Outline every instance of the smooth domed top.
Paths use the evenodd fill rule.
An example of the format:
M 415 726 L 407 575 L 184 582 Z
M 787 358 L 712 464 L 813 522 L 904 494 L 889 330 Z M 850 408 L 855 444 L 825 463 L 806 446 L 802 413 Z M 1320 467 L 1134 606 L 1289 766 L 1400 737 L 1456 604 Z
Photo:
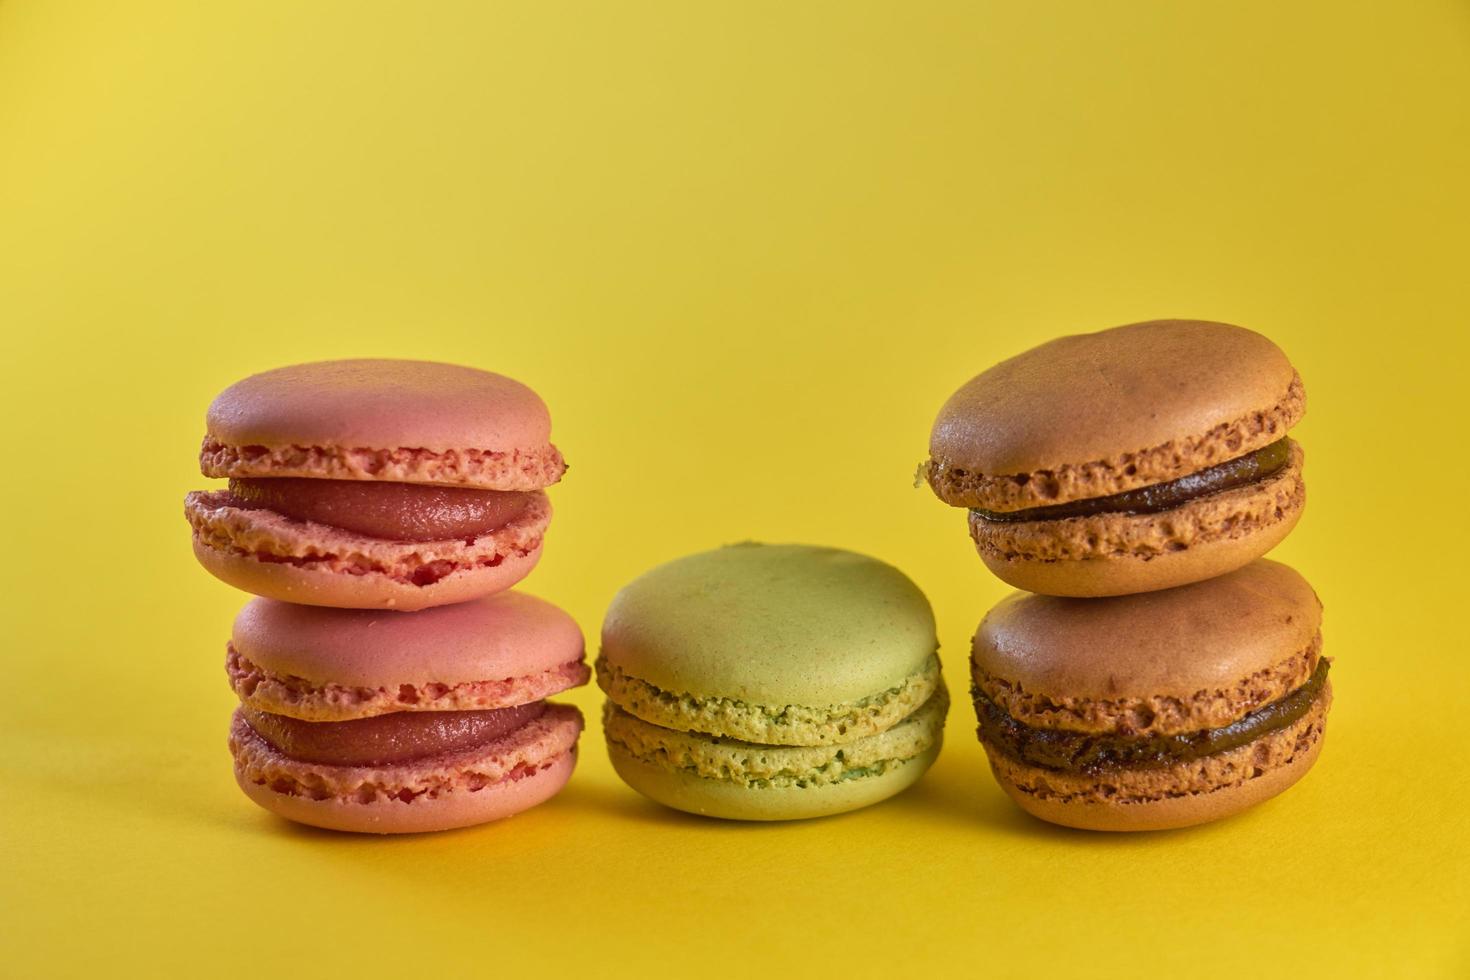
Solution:
M 993 608 L 980 625 L 973 647 L 974 663 L 984 671 L 1036 695 L 1058 699 L 1180 697 L 1231 686 L 1240 679 L 1283 662 L 1309 646 L 1322 625 L 1321 603 L 1305 579 L 1287 565 L 1260 559 L 1236 571 L 1202 582 L 1167 590 L 1111 598 L 1079 599 L 1015 593 Z
M 931 435 L 931 457 L 982 474 L 1025 474 L 1070 464 L 1080 465 L 1206 433 L 1217 425 L 1272 408 L 1286 397 L 1295 373 L 1285 354 L 1269 339 L 1246 328 L 1208 321 L 1157 320 L 1059 338 L 1001 362 L 965 384 L 942 406 Z
M 264 598 L 253 599 L 237 614 L 231 641 L 241 655 L 274 674 L 300 677 L 313 682 L 372 688 L 439 683 L 454 684 L 510 679 L 543 672 L 583 658 L 584 644 L 580 629 L 570 615 L 545 600 L 517 592 L 503 592 L 491 597 L 409 613 L 302 606 Z
M 626 673 L 671 693 L 730 698 L 758 705 L 827 705 L 856 700 L 893 688 L 922 667 L 938 646 L 930 605 L 914 583 L 894 567 L 860 554 L 823 547 L 745 543 L 680 558 L 653 569 L 623 588 L 610 605 L 602 630 L 602 656 Z
M 434 362 L 380 359 L 360 359 L 308 363 L 269 370 L 233 384 L 212 401 L 207 414 L 208 434 L 222 443 L 237 446 L 316 446 L 379 449 L 415 448 L 439 452 L 472 449 L 497 451 L 545 449 L 550 437 L 550 415 L 544 403 L 531 389 L 512 378 L 468 367 Z

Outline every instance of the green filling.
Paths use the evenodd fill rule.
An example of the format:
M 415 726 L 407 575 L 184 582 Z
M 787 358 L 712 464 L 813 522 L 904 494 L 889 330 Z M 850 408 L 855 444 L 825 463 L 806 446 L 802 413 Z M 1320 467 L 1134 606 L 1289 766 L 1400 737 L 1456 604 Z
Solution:
M 623 710 L 652 724 L 681 731 L 722 731 L 729 737 L 760 744 L 787 745 L 836 744 L 887 729 L 927 701 L 939 684 L 940 669 L 937 656 L 930 656 L 917 671 L 893 687 L 854 701 L 821 706 L 795 705 L 763 705 L 716 695 L 705 696 L 668 691 L 632 676 L 600 656 L 596 664 L 598 684 Z
M 816 770 L 805 773 L 783 772 L 769 777 L 746 779 L 708 776 L 693 766 L 671 764 L 667 756 L 660 753 L 668 770 L 711 781 L 731 783 L 753 789 L 786 788 L 819 788 L 881 775 L 912 760 L 909 759 L 892 759 L 875 762 L 859 768 L 845 769 L 834 778 L 822 778 L 823 770 Z M 608 739 L 643 762 L 653 764 L 651 760 L 639 757 L 624 744 Z
M 883 775 L 928 752 L 939 742 L 948 697 L 942 683 L 920 709 L 889 729 L 838 745 L 780 746 L 662 728 L 632 715 L 611 701 L 604 705 L 604 732 L 609 745 L 646 764 L 674 772 L 750 788 L 828 786 Z

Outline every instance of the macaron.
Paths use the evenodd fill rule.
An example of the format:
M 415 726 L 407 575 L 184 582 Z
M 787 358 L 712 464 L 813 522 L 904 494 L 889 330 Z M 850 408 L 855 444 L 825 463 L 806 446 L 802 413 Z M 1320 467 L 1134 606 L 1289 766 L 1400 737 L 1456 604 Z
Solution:
M 366 359 L 303 364 L 267 371 L 229 386 L 209 407 L 200 459 L 202 474 L 231 481 L 226 489 L 189 493 L 184 504 L 197 558 L 216 577 L 247 592 L 296 603 L 345 608 L 389 608 L 408 611 L 476 598 L 508 588 L 528 574 L 538 560 L 552 511 L 543 489 L 561 479 L 566 463 L 551 441 L 548 408 L 532 390 L 511 378 L 467 367 L 430 362 Z
M 671 808 L 713 817 L 766 821 L 816 817 L 860 808 L 892 796 L 918 781 L 940 750 L 948 697 L 940 674 L 934 618 L 924 594 L 900 571 L 873 558 L 832 548 L 746 543 L 679 558 L 643 574 L 615 595 L 603 625 L 596 677 L 608 699 L 602 720 L 614 770 L 636 791 Z
M 329 829 L 387 834 L 444 830 L 500 819 L 533 807 L 558 793 L 571 775 L 583 719 L 576 707 L 546 702 L 545 698 L 588 681 L 582 634 L 570 616 L 548 602 L 516 592 L 506 593 L 407 615 L 386 611 L 308 607 L 260 597 L 249 602 L 236 618 L 227 651 L 227 675 L 240 701 L 228 735 L 238 784 L 260 806 L 287 819 Z
M 1000 578 L 1017 589 L 1062 596 L 1110 596 L 1154 590 L 1200 581 L 1243 566 L 1279 543 L 1297 523 L 1305 504 L 1301 448 L 1286 435 L 1306 411 L 1303 383 L 1285 354 L 1271 340 L 1241 327 L 1207 321 L 1157 320 L 1054 340 L 996 365 L 965 384 L 944 404 L 933 427 L 925 476 L 945 503 L 969 509 L 969 529 L 983 562 Z
M 1320 602 L 1307 582 L 1289 566 L 1262 559 L 1221 577 L 1171 590 L 1090 600 L 1016 593 L 989 611 L 973 640 L 971 667 L 979 736 L 998 782 L 1015 802 L 1037 818 L 1070 827 L 1108 831 L 1157 830 L 1189 826 L 1228 817 L 1283 792 L 1304 776 L 1320 754 L 1332 691 L 1322 647 Z

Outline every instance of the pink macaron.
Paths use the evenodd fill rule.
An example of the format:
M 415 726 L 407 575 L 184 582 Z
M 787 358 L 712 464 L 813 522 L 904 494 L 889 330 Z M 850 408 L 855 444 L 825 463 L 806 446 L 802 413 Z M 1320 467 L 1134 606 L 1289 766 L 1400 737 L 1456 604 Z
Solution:
M 258 597 L 237 616 L 227 650 L 227 674 L 240 702 L 228 736 L 238 784 L 260 806 L 290 820 L 335 830 L 387 833 L 445 830 L 496 820 L 530 808 L 557 794 L 572 773 L 583 718 L 575 706 L 547 703 L 546 697 L 588 681 L 582 634 L 573 619 L 554 605 L 523 593 L 505 593 L 404 616 L 393 612 L 308 607 Z
M 526 576 L 538 561 L 552 510 L 543 489 L 561 479 L 566 463 L 550 439 L 550 416 L 544 403 L 530 388 L 507 377 L 457 365 L 401 360 L 344 360 L 289 366 L 246 378 L 220 393 L 208 410 L 200 461 L 204 476 L 229 479 L 228 489 L 191 492 L 184 501 L 197 558 L 209 572 L 235 587 L 267 597 L 317 606 L 414 610 L 472 599 L 507 589 Z

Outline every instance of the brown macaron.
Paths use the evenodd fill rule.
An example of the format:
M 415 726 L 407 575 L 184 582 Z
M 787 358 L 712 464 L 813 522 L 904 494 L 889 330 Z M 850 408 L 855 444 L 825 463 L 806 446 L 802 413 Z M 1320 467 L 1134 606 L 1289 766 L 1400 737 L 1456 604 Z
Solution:
M 925 476 L 944 502 L 970 509 L 969 528 L 984 563 L 1008 585 L 1060 597 L 1122 595 L 1197 582 L 1238 568 L 1269 551 L 1293 529 L 1305 505 L 1301 448 L 1285 434 L 1305 413 L 1303 382 L 1283 352 L 1267 338 L 1244 328 L 1206 321 L 1158 320 L 1054 340 L 994 366 L 960 388 L 941 409 L 933 428 Z
M 1332 693 L 1321 648 L 1321 605 L 1309 584 L 1288 565 L 1259 560 L 1219 578 L 1174 589 L 1121 597 L 1087 600 L 1018 593 L 1002 601 L 983 620 L 973 642 L 971 668 L 979 736 L 998 782 L 1026 812 L 1049 822 L 1082 829 L 1120 831 L 1179 828 L 1228 817 L 1284 791 L 1304 775 L 1319 755 Z

